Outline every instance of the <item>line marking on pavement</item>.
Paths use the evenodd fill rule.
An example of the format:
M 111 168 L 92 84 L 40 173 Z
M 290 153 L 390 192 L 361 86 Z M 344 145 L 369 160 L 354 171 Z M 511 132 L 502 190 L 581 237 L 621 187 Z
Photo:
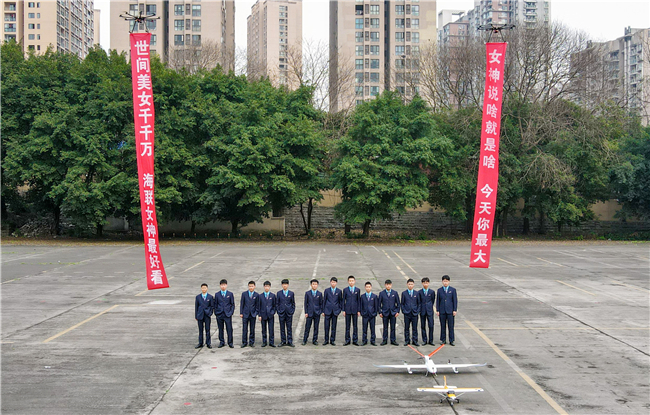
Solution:
M 537 259 L 541 261 L 546 262 L 551 264 L 556 265 L 560 267 L 563 267 L 563 265 L 552 262 L 538 257 Z
M 501 258 L 496 258 L 499 260 L 507 263 L 516 267 L 518 267 L 518 265 L 511 262 L 505 260 Z
M 562 284 L 570 287 L 581 291 L 593 296 L 596 296 L 596 294 L 590 292 L 572 285 L 569 284 L 559 280 L 555 280 L 558 282 Z
M 540 386 L 521 369 L 504 353 L 480 330 L 469 321 L 465 319 L 465 323 L 469 325 L 472 330 L 478 334 L 505 362 L 523 378 L 557 413 L 564 415 L 568 415 L 568 413 L 544 391 Z
M 614 283 L 626 286 L 630 288 L 638 290 L 644 292 L 650 292 L 650 290 L 649 290 L 631 285 L 619 281 L 613 280 L 611 281 L 614 282 Z M 8 280 L 7 282 L 9 282 Z
M 221 251 L 223 252 L 220 252 L 213 256 L 208 259 L 210 259 L 214 258 L 220 255 L 226 251 Z
M 59 333 L 43 341 L 43 343 L 47 343 L 67 333 L 96 318 L 119 306 L 120 305 L 115 305 L 111 307 L 85 320 Z
M 16 278 L 6 281 L 2 282 L 1 284 L 9 283 L 10 282 L 19 280 L 21 278 Z
M 571 256 L 580 259 L 586 260 L 597 263 L 616 268 L 624 268 L 619 266 L 602 262 L 586 257 L 581 256 L 568 252 L 561 251 L 559 250 L 555 250 L 555 252 L 557 252 L 561 254 Z
M 583 327 L 484 327 L 480 330 L 548 330 L 571 331 L 587 331 L 610 330 L 650 330 L 650 327 Z M 455 329 L 464 330 L 469 330 L 472 328 L 466 327 L 455 327 Z
M 192 266 L 181 272 L 182 273 L 186 272 L 204 263 L 206 261 L 202 261 Z
M 319 250 L 316 261 L 313 271 L 312 276 L 312 278 L 315 278 L 317 274 L 317 271 L 321 255 L 321 251 Z
M 411 269 L 411 271 L 417 275 L 418 275 L 417 271 L 411 267 L 411 265 L 406 262 L 397 252 L 393 251 L 393 252 L 404 264 L 408 266 L 409 269 Z
M 381 251 L 374 246 L 370 246 L 378 252 L 379 252 Z
M 385 250 L 382 250 L 382 251 L 390 261 L 394 264 L 397 269 L 405 279 L 409 279 L 408 275 L 403 271 L 401 269 L 389 255 Z
M 147 288 L 146 290 L 144 290 L 141 292 L 135 295 L 136 296 L 140 296 L 149 291 Z

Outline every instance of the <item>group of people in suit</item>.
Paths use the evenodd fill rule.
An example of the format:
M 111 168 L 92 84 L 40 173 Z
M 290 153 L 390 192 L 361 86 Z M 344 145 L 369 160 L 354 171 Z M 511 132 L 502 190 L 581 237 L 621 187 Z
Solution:
M 422 337 L 422 344 L 433 345 L 434 313 L 440 318 L 440 343 L 446 344 L 448 330 L 450 345 L 454 346 L 454 318 L 457 312 L 458 301 L 456 290 L 449 285 L 450 277 L 445 274 L 442 278 L 442 286 L 436 291 L 429 289 L 430 281 L 428 277 L 421 278 L 422 290 L 414 290 L 414 279 L 407 280 L 407 289 L 400 295 L 392 289 L 392 280 L 386 280 L 379 295 L 372 293 L 372 282 L 365 282 L 363 294 L 356 286 L 355 276 L 348 276 L 348 286 L 342 290 L 337 287 L 337 277 L 330 278 L 330 286 L 322 292 L 318 290 L 319 283 L 317 279 L 310 280 L 311 289 L 306 292 L 304 298 L 305 327 L 302 345 L 306 345 L 312 330 L 312 344 L 318 345 L 320 317 L 324 317 L 324 345 L 335 345 L 338 316 L 343 313 L 345 320 L 345 346 L 352 344 L 357 346 L 370 344 L 376 347 L 375 328 L 377 315 L 381 318 L 383 325 L 382 346 L 387 344 L 398 345 L 395 330 L 396 320 L 401 312 L 404 316 L 404 345 L 418 346 L 418 318 Z M 282 279 L 282 289 L 275 294 L 270 291 L 272 283 L 264 281 L 264 291 L 260 293 L 255 292 L 256 284 L 253 280 L 248 283 L 248 290 L 240 296 L 240 317 L 242 321 L 242 347 L 255 347 L 255 324 L 258 319 L 262 326 L 262 347 L 275 347 L 274 325 L 275 315 L 279 318 L 281 342 L 278 346 L 295 347 L 292 334 L 293 315 L 296 309 L 295 294 L 289 290 L 289 279 Z M 211 349 L 210 321 L 213 313 L 217 320 L 219 336 L 219 349 L 227 344 L 233 349 L 232 319 L 235 309 L 235 294 L 227 290 L 227 280 L 223 279 L 219 282 L 221 290 L 213 296 L 207 293 L 208 287 L 204 282 L 201 287 L 201 294 L 197 295 L 195 302 L 195 315 L 199 329 L 199 342 L 196 348 L 203 348 L 205 330 L 205 345 Z M 359 345 L 358 316 L 362 318 L 362 339 Z

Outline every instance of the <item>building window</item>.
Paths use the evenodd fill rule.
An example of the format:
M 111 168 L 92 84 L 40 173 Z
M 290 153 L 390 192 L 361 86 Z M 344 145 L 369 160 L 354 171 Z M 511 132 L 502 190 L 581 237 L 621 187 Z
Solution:
M 370 21 L 370 27 L 373 28 L 379 28 L 380 23 L 380 19 L 378 18 L 371 18 Z
M 181 5 L 174 5 L 174 15 L 179 16 L 183 16 L 184 14 L 184 7 L 181 3 Z
M 417 16 L 419 16 L 419 12 L 420 6 L 418 5 L 412 5 L 411 10 L 412 8 L 412 15 Z
M 360 43 L 363 42 L 363 32 L 355 32 L 355 41 L 356 43 Z
M 279 6 L 279 11 L 283 11 L 286 12 L 287 10 L 287 6 Z
M 404 55 L 405 51 L 405 47 L 402 45 L 400 46 L 395 46 L 395 55 L 402 56 L 400 55 Z
M 379 94 L 379 87 L 377 86 L 374 86 L 370 87 L 370 95 L 373 96 L 378 96 Z
M 4 31 L 7 32 L 16 32 L 16 24 L 13 24 L 5 23 L 4 27 Z
M 363 96 L 363 86 L 355 86 L 355 95 L 358 96 Z
M 380 63 L 379 59 L 371 59 L 371 63 L 370 65 L 371 69 L 379 69 L 380 65 Z
M 150 45 L 152 46 L 156 46 L 157 42 L 157 35 L 153 34 L 151 36 Z
M 373 55 L 379 55 L 380 49 L 379 51 L 380 47 L 378 46 L 370 46 L 370 54 Z
M 35 18 L 35 13 L 28 13 L 28 18 Z
M 156 24 L 157 20 L 147 20 L 147 28 L 150 30 L 155 30 L 156 28 Z
M 36 18 L 39 19 L 40 19 L 41 16 L 40 13 L 36 13 Z
M 363 56 L 363 46 L 356 46 L 355 49 L 355 55 L 358 56 Z
M 356 73 L 355 74 L 355 79 L 356 83 L 363 83 L 363 73 L 358 72 Z
M 356 68 L 358 70 L 363 69 L 364 65 L 363 59 L 355 59 L 355 70 Z
M 375 72 L 371 73 L 370 74 L 370 82 L 377 83 L 379 83 L 379 73 Z
M 138 13 L 138 5 L 136 4 L 130 4 L 129 7 L 129 13 L 133 15 L 137 15 Z
M 174 45 L 179 46 L 184 45 L 184 36 L 182 35 L 174 35 Z
M 35 49 L 34 45 L 28 45 L 28 49 L 30 50 L 34 50 Z
M 355 21 L 355 29 L 363 29 L 363 18 L 356 18 Z
M 355 15 L 363 15 L 363 5 L 356 5 L 355 8 Z
M 35 24 L 28 24 L 28 29 L 35 29 Z
M 183 31 L 184 29 L 184 20 L 175 20 L 174 23 L 174 30 L 177 31 Z
M 419 43 L 420 41 L 420 39 L 419 32 L 413 32 L 411 38 L 412 43 Z
M 395 35 L 395 41 L 398 42 L 404 42 L 404 32 L 396 32 Z
M 370 8 L 370 14 L 373 15 L 379 15 L 380 13 L 380 6 L 378 5 L 371 5 Z
M 157 6 L 154 4 L 152 5 L 146 5 L 146 14 L 148 15 L 152 15 L 156 14 L 157 10 Z
M 195 46 L 200 46 L 201 44 L 201 35 L 192 35 L 192 45 Z
M 28 2 L 28 7 L 30 8 L 34 8 L 35 6 L 35 2 Z M 31 49 L 33 49 L 33 46 L 31 46 Z
M 405 19 L 401 18 L 403 19 L 397 18 L 399 19 L 395 19 L 395 27 L 398 28 L 404 28 L 405 26 Z
M 373 42 L 379 42 L 379 32 L 370 32 L 370 40 Z
M 395 7 L 395 11 L 397 15 L 404 15 L 405 6 L 403 5 L 396 5 Z
M 414 29 L 419 29 L 419 18 L 417 19 L 412 19 L 411 21 L 413 30 Z
M 29 34 L 28 36 L 28 40 L 35 40 L 35 35 L 33 34 Z
M 201 5 L 192 5 L 192 16 L 197 17 L 201 16 Z

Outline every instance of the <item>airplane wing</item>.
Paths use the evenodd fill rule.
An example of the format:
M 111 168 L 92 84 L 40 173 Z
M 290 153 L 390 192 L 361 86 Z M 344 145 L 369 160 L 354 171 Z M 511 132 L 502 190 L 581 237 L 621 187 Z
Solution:
M 449 387 L 445 388 L 441 386 L 442 387 L 422 388 L 416 388 L 420 392 L 432 392 L 440 394 L 445 395 L 450 392 L 455 393 L 457 397 L 465 393 L 477 392 L 481 392 L 485 391 L 481 388 L 461 388 Z
M 444 368 L 442 369 L 449 368 L 454 369 L 459 368 L 476 367 L 480 367 L 488 365 L 486 364 L 488 363 L 485 363 L 481 364 L 437 364 L 435 365 L 437 369 Z
M 386 368 L 405 369 L 427 369 L 426 365 L 419 364 L 415 365 L 401 364 L 403 365 L 372 365 L 378 368 Z

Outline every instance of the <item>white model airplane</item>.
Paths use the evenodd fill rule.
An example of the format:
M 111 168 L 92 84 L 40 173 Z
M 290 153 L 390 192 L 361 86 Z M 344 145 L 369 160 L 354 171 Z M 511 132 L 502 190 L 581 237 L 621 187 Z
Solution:
M 488 363 L 480 364 L 452 364 L 450 361 L 446 364 L 437 365 L 429 358 L 440 350 L 445 345 L 443 344 L 427 356 L 423 354 L 413 347 L 409 345 L 409 347 L 421 356 L 424 360 L 424 364 L 409 364 L 405 362 L 401 365 L 374 365 L 374 367 L 383 368 L 406 369 L 409 374 L 413 374 L 412 369 L 426 369 L 425 375 L 426 377 L 429 373 L 436 375 L 438 369 L 452 369 L 454 373 L 458 373 L 458 368 L 477 367 L 484 366 Z
M 458 398 L 462 395 L 466 393 L 477 392 L 481 392 L 485 391 L 481 388 L 459 388 L 455 386 L 448 386 L 446 380 L 446 375 L 444 378 L 444 385 L 436 385 L 431 388 L 418 388 L 417 390 L 421 392 L 433 392 L 438 394 L 443 397 L 439 400 L 441 404 L 445 399 L 453 406 L 454 402 L 460 403 Z

